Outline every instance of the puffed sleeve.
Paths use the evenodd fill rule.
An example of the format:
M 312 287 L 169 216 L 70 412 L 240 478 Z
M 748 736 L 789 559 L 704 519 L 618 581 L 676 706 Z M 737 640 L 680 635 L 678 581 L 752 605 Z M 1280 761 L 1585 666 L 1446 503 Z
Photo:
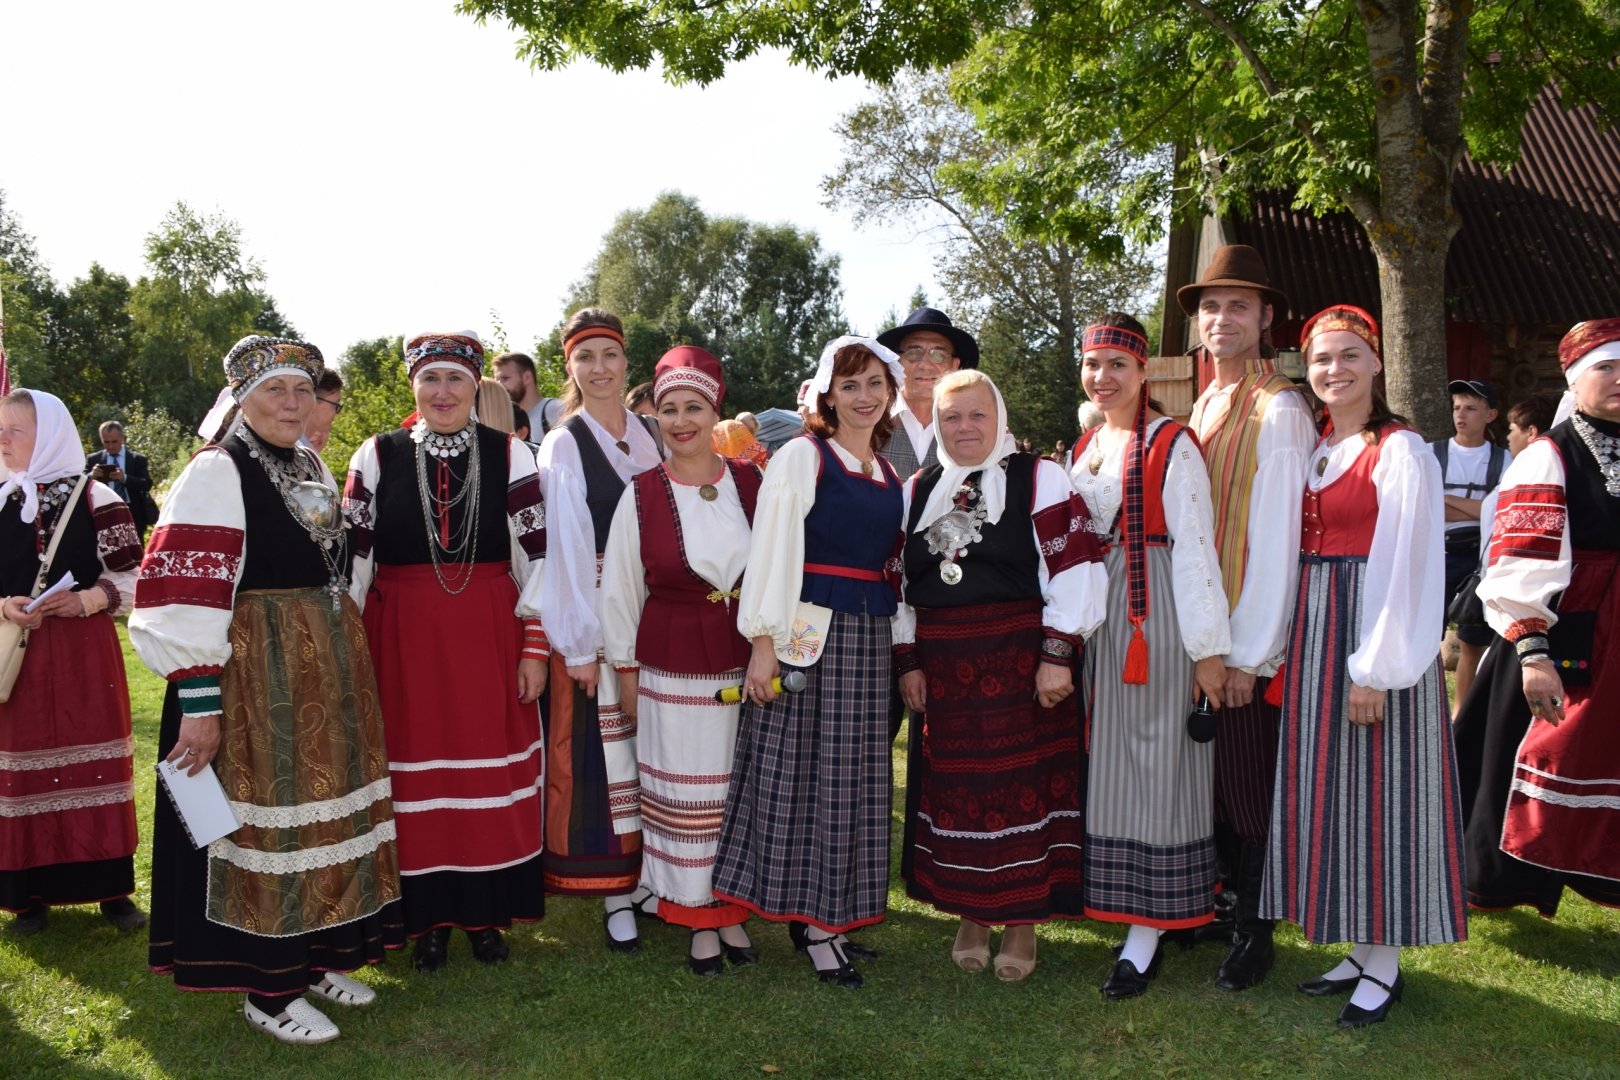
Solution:
M 344 512 L 349 522 L 352 559 L 350 574 L 350 597 L 363 612 L 371 582 L 375 576 L 374 535 L 374 501 L 380 478 L 380 468 L 375 436 L 365 440 L 352 455 L 347 474 L 343 500 Z
M 1381 692 L 1414 686 L 1437 657 L 1444 630 L 1444 510 L 1442 479 L 1437 458 L 1416 432 L 1398 431 L 1386 435 L 1372 478 L 1378 497 L 1378 516 L 1364 576 L 1359 646 L 1347 659 L 1347 671 L 1353 683 Z
M 634 484 L 627 486 L 616 509 L 604 555 L 601 589 L 601 616 L 605 660 L 617 667 L 630 667 L 636 663 L 635 647 L 640 618 L 648 593 L 640 550 L 640 532 Z
M 1239 597 L 1230 614 L 1232 649 L 1225 659 L 1226 665 L 1264 676 L 1274 675 L 1283 660 L 1298 576 L 1302 500 L 1306 484 L 1306 470 L 1318 438 L 1313 418 L 1301 394 L 1288 391 L 1273 396 L 1262 419 L 1256 450 L 1258 466 L 1250 496 L 1245 574 Z
M 915 639 L 916 619 L 915 610 L 906 601 L 906 584 L 903 551 L 905 536 L 901 536 L 901 552 L 899 556 L 901 583 L 899 601 L 896 612 L 891 618 L 891 635 L 896 661 L 902 673 L 915 669 L 919 666 L 915 658 Z M 916 482 L 918 473 L 902 484 L 903 499 L 902 531 L 905 523 L 910 521 Z
M 746 639 L 769 634 L 779 648 L 785 647 L 802 588 L 805 543 L 803 522 L 814 504 L 821 458 L 813 441 L 805 436 L 791 440 L 774 455 L 758 495 L 748 563 L 739 604 L 738 629 Z
M 1566 476 L 1562 456 L 1551 440 L 1537 439 L 1503 472 L 1490 536 L 1487 567 L 1477 593 L 1483 603 L 1487 624 L 1510 643 L 1532 634 L 1544 634 L 1558 619 L 1552 604 L 1569 585 L 1573 571 L 1572 546 L 1567 527 Z
M 111 488 L 99 482 L 91 481 L 88 494 L 97 542 L 97 550 L 102 570 L 94 583 L 80 583 L 83 589 L 98 587 L 106 597 L 105 611 L 112 615 L 127 614 L 132 608 L 137 577 L 143 554 L 141 541 L 128 506 Z
M 245 516 L 239 474 L 229 452 L 208 446 L 191 461 L 174 484 L 164 504 L 140 568 L 128 628 L 133 648 L 150 670 L 179 686 L 180 704 L 185 715 L 206 715 L 221 712 L 219 682 L 223 665 L 231 656 L 228 632 L 245 550 Z
M 1041 555 L 1037 570 L 1044 601 L 1042 620 L 1045 631 L 1042 656 L 1046 661 L 1072 666 L 1079 642 L 1090 637 L 1106 615 L 1107 577 L 1103 557 L 1087 508 L 1072 490 L 1068 475 L 1058 463 L 1043 459 L 1037 462 L 1032 517 L 1033 538 Z
M 1151 596 L 1150 603 L 1173 602 L 1187 655 L 1195 662 L 1211 656 L 1224 656 L 1232 650 L 1227 603 L 1215 550 L 1212 503 L 1209 478 L 1203 458 L 1189 432 L 1179 433 L 1169 456 L 1162 497 L 1167 529 L 1171 539 L 1173 597 Z
M 596 662 L 603 643 L 597 609 L 599 573 L 592 520 L 586 500 L 583 467 L 572 431 L 557 427 L 546 436 L 538 455 L 540 483 L 547 512 L 546 563 L 541 600 L 541 617 L 553 649 L 561 652 L 567 665 L 578 666 Z

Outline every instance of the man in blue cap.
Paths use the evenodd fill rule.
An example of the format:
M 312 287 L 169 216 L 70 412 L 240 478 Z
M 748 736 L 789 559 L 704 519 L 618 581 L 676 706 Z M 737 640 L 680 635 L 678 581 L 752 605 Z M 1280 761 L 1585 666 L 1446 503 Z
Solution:
M 977 368 L 980 354 L 976 340 L 965 331 L 955 327 L 942 311 L 924 306 L 911 313 L 902 323 L 878 335 L 876 340 L 898 353 L 906 378 L 892 412 L 898 419 L 887 447 L 881 451 L 902 478 L 937 462 L 933 421 L 933 391 L 940 378 L 959 368 Z

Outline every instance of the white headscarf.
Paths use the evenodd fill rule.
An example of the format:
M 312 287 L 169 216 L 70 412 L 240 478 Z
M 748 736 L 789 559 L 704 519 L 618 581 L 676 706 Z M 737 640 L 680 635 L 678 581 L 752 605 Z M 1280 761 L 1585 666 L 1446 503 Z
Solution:
M 814 411 L 819 407 L 820 399 L 830 389 L 836 355 L 841 349 L 851 345 L 861 345 L 871 351 L 888 369 L 898 387 L 903 386 L 904 370 L 896 353 L 873 338 L 845 334 L 827 343 L 822 353 L 814 376 L 805 384 L 808 390 L 802 403 Z
M 1552 425 L 1555 427 L 1571 417 L 1576 410 L 1576 399 L 1573 390 L 1574 385 L 1583 374 L 1598 363 L 1620 358 L 1620 340 L 1599 345 L 1583 355 L 1565 370 L 1566 383 L 1569 388 L 1561 396 Z
M 1006 472 L 998 464 L 1019 449 L 1008 428 L 1007 409 L 999 389 L 989 377 L 985 375 L 985 382 L 989 387 L 995 400 L 997 429 L 1003 434 L 984 462 L 972 465 L 959 464 L 953 460 L 939 426 L 941 395 L 938 389 L 935 393 L 933 419 L 937 457 L 943 468 L 943 474 L 933 488 L 920 516 L 916 531 L 921 532 L 953 509 L 956 491 L 971 474 L 983 470 L 980 485 L 981 498 L 989 523 L 996 524 L 1004 512 L 1006 499 Z M 947 392 L 961 393 L 974 387 L 955 387 Z
M 17 489 L 23 492 L 21 519 L 24 523 L 34 522 L 38 508 L 37 486 L 68 476 L 77 477 L 84 472 L 86 455 L 70 413 L 60 399 L 46 392 L 29 390 L 37 420 L 35 443 L 28 466 L 15 474 L 0 465 L 0 505 Z

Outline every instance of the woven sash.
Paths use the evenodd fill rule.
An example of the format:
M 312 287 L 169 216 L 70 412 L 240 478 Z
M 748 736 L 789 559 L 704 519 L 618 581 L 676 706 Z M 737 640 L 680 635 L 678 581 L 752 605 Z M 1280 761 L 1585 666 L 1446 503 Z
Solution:
M 1203 415 L 1209 398 L 1202 398 L 1195 407 L 1190 423 L 1201 442 L 1213 489 L 1215 542 L 1230 611 L 1237 606 L 1243 585 L 1247 553 L 1247 527 L 1255 475 L 1258 468 L 1257 446 L 1264 412 L 1277 393 L 1298 391 L 1293 382 L 1276 371 L 1273 360 L 1258 359 L 1247 361 L 1247 373 L 1230 395 L 1231 406 L 1208 433 L 1203 432 Z

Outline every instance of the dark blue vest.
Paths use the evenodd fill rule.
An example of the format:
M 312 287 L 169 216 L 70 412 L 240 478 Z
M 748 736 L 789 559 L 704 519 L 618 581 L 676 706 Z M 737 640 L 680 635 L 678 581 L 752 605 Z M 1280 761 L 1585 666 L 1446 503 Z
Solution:
M 884 575 L 886 564 L 895 551 L 901 528 L 904 499 L 900 477 L 881 454 L 876 459 L 887 480 L 886 486 L 858 472 L 850 472 L 825 440 L 809 435 L 813 440 L 821 456 L 815 503 L 804 520 L 806 564 L 800 600 L 851 614 L 890 616 L 898 609 L 895 591 Z M 848 573 L 818 572 L 813 567 L 837 568 Z

